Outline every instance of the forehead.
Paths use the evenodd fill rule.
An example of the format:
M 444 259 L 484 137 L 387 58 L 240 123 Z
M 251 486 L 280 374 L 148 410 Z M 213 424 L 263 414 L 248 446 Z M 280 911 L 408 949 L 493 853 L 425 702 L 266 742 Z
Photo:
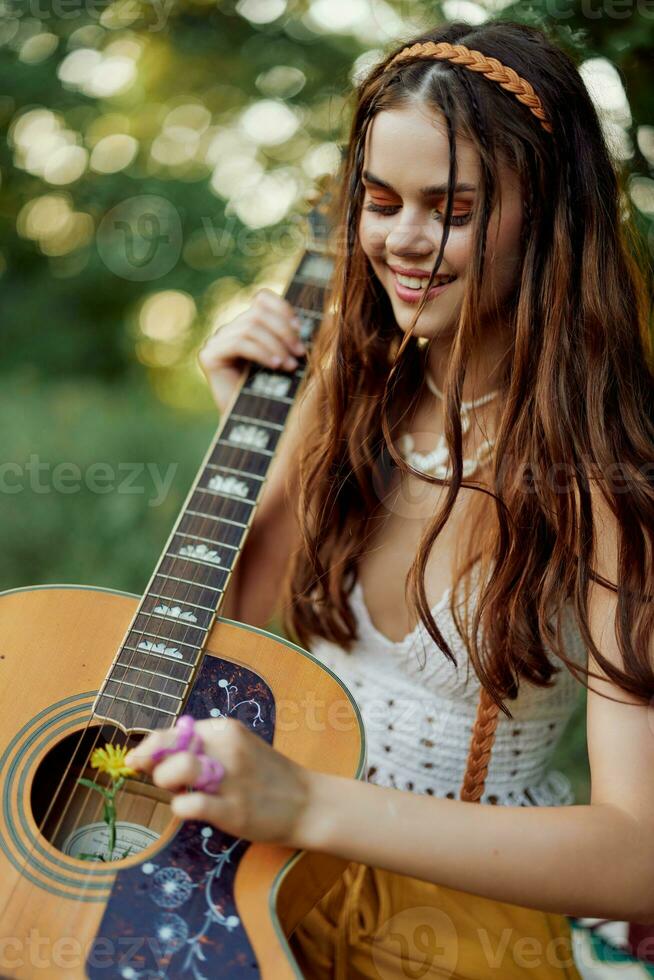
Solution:
M 400 185 L 407 190 L 447 181 L 449 169 L 449 144 L 446 121 L 443 115 L 421 104 L 411 104 L 404 107 L 381 111 L 374 118 L 368 130 L 365 151 L 365 166 L 376 175 L 399 189 Z M 477 150 L 469 139 L 457 133 L 456 145 L 458 180 L 478 183 L 479 161 Z

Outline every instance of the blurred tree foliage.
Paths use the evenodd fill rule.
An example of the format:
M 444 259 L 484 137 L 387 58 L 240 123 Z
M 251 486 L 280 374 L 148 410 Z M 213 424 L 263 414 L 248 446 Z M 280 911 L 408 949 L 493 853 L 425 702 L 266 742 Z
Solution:
M 609 108 L 626 144 L 625 166 L 637 179 L 638 220 L 646 234 L 654 217 L 651 169 L 654 161 L 651 93 L 654 89 L 654 9 L 644 0 L 542 0 L 538 2 L 383 0 L 2 0 L 0 26 L 0 284 L 3 298 L 0 404 L 0 462 L 15 467 L 3 473 L 0 513 L 0 588 L 64 580 L 141 591 L 217 422 L 215 412 L 196 364 L 197 348 L 216 321 L 244 305 L 254 282 L 282 287 L 288 262 L 301 246 L 297 222 L 302 200 L 320 175 L 332 169 L 348 127 L 348 96 L 354 75 L 391 46 L 439 20 L 505 18 L 541 25 L 579 61 L 604 58 L 618 70 L 628 98 L 627 108 L 614 98 Z M 582 797 L 588 784 L 580 713 L 561 752 L 568 755 Z M 88 471 L 100 461 L 110 467 L 115 479 L 105 493 L 89 487 Z M 174 476 L 158 503 L 147 464 Z M 78 489 L 64 489 L 55 471 L 62 463 L 79 469 Z M 144 466 L 133 493 L 121 486 L 121 466 Z
M 80 375 L 109 379 L 121 377 L 135 366 L 132 315 L 146 295 L 158 290 L 181 290 L 193 297 L 198 311 L 186 340 L 191 347 L 215 311 L 216 281 L 250 284 L 270 256 L 270 233 L 290 223 L 302 192 L 308 190 L 320 160 L 307 170 L 301 166 L 313 149 L 344 139 L 348 119 L 343 104 L 356 58 L 372 50 L 372 56 L 419 27 L 447 16 L 487 17 L 499 2 L 439 4 L 424 1 L 328 0 L 219 0 L 213 3 L 125 0 L 5 0 L 0 40 L 0 104 L 2 185 L 0 203 L 4 303 L 2 372 L 28 361 L 47 376 Z M 579 59 L 604 56 L 621 71 L 633 115 L 626 128 L 635 151 L 628 165 L 641 175 L 650 173 L 635 133 L 650 122 L 654 72 L 652 53 L 654 17 L 645 4 L 620 0 L 548 0 L 508 5 L 491 15 L 540 24 Z M 238 158 L 238 145 L 211 141 L 220 131 L 239 132 L 246 109 L 269 99 L 290 109 L 298 123 L 280 140 L 251 141 L 258 170 L 297 182 L 296 198 L 280 221 L 264 227 L 259 249 L 251 246 L 257 235 L 232 208 L 237 192 L 211 190 L 212 171 L 231 153 Z M 102 249 L 103 220 L 117 207 L 144 196 L 163 199 L 178 218 L 179 256 L 150 279 L 127 275 Z M 88 221 L 67 239 L 46 226 L 39 243 L 16 219 L 36 199 L 54 193 Z M 16 122 L 35 107 L 47 110 L 57 119 L 63 136 L 58 144 L 45 120 L 17 146 Z M 168 125 L 173 109 L 196 106 L 196 117 Z M 127 136 L 136 149 L 132 160 L 122 166 L 120 138 Z M 60 168 L 38 159 L 40 144 L 61 157 Z M 141 229 L 142 246 L 156 245 L 157 224 Z M 125 223 L 138 223 L 139 201 Z M 119 229 L 115 229 L 114 248 L 121 248 Z M 180 344 L 176 364 L 189 350 Z M 67 145 L 72 158 L 68 173 L 65 164 Z M 116 137 L 113 155 L 106 141 L 111 136 Z

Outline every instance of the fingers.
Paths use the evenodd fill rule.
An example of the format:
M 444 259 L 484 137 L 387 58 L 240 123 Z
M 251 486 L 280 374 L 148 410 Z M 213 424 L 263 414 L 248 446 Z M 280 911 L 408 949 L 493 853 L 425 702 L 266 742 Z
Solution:
M 197 756 L 189 752 L 176 752 L 154 767 L 152 777 L 155 784 L 172 792 L 177 792 L 188 786 L 194 785 L 200 778 L 202 772 L 201 763 Z
M 192 792 L 176 796 L 171 802 L 171 809 L 178 818 L 185 820 L 202 820 L 220 827 L 226 823 L 225 817 L 226 805 L 224 801 L 220 796 L 199 792 Z
M 289 355 L 302 356 L 307 352 L 299 336 L 301 323 L 293 308 L 286 300 L 269 290 L 264 289 L 258 293 L 253 304 L 257 321 L 270 330 L 288 350 Z
M 177 751 L 162 760 L 157 760 L 156 753 L 163 749 L 173 749 L 179 739 L 179 729 L 172 727 L 150 733 L 126 755 L 126 764 L 153 777 L 154 781 L 161 785 L 160 779 L 180 778 L 183 786 L 185 776 L 189 771 L 189 759 L 194 761 L 194 777 L 187 784 L 194 782 L 201 774 L 201 765 L 194 753 L 189 751 Z M 239 743 L 245 734 L 240 723 L 233 719 L 218 718 L 201 720 L 195 724 L 195 734 L 201 742 L 205 752 L 220 762 L 234 755 L 234 745 Z M 182 760 L 180 769 L 165 765 L 176 760 Z M 172 788 L 166 783 L 165 788 Z
M 126 764 L 147 774 L 151 774 L 156 764 L 152 757 L 153 753 L 163 749 L 171 749 L 177 741 L 178 734 L 177 730 L 173 728 L 163 730 L 159 730 L 148 735 L 135 747 L 128 752 L 126 758 Z
M 252 362 L 273 370 L 293 371 L 299 367 L 299 359 L 308 353 L 299 335 L 301 324 L 291 304 L 271 290 L 261 289 L 256 294 L 250 307 L 230 322 L 221 326 L 205 343 L 198 353 L 198 363 L 208 381 L 218 407 L 222 413 L 227 407 L 246 363 Z
M 155 784 L 174 793 L 179 792 L 190 786 L 210 792 L 215 792 L 218 788 L 224 774 L 224 767 L 217 762 L 215 755 L 202 757 L 190 751 L 178 751 L 158 762 L 153 761 L 152 756 L 137 768 L 151 773 L 151 778 Z M 212 768 L 209 764 L 210 758 L 215 764 Z

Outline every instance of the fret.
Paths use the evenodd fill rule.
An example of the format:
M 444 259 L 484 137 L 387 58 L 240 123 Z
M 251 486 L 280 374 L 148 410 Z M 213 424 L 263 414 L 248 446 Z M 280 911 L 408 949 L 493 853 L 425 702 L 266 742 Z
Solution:
M 298 284 L 307 285 L 318 290 L 324 290 L 324 286 L 316 278 L 311 272 L 312 271 L 303 272 L 301 265 L 296 272 L 293 281 Z
M 320 323 L 323 318 L 323 311 L 318 312 L 300 307 L 296 307 L 296 314 L 300 322 L 299 334 L 302 341 L 306 344 L 311 343 Z
M 170 579 L 195 586 L 208 587 L 222 592 L 230 574 L 212 564 L 203 565 L 190 563 L 184 558 L 164 556 L 160 563 L 157 573 Z M 177 604 L 184 605 L 183 596 L 183 590 L 179 590 L 175 600 Z
M 259 366 L 253 366 L 246 382 L 239 394 L 248 393 L 268 399 L 273 398 L 291 404 L 296 390 L 293 376 L 287 372 L 275 372 Z
M 229 444 L 225 444 L 218 439 L 213 449 L 209 462 L 216 464 L 224 464 L 237 469 L 242 473 L 249 476 L 265 478 L 268 472 L 270 457 L 263 453 L 256 454 Z
M 195 665 L 160 657 L 158 655 L 142 651 L 127 649 L 123 646 L 112 669 L 119 667 L 142 670 L 148 670 L 160 676 L 168 677 L 170 680 L 182 683 L 186 686 L 192 677 Z
M 161 577 L 181 583 L 187 584 L 193 586 L 198 584 L 190 580 L 184 578 L 178 577 L 168 574 L 159 576 Z
M 284 426 L 264 419 L 259 416 L 253 418 L 239 414 L 238 414 L 233 411 L 230 414 L 230 419 L 235 419 L 247 423 L 252 423 L 269 427 L 280 432 L 283 431 Z
M 304 255 L 296 272 L 296 279 L 300 275 L 303 280 L 310 279 L 317 284 L 326 287 L 330 285 L 333 278 L 335 263 L 334 257 L 327 252 L 323 246 L 316 248 L 314 244 Z
M 296 276 L 289 286 L 285 294 L 285 298 L 295 309 L 308 310 L 320 310 L 322 316 L 327 296 L 327 290 L 313 281 Z
M 158 693 L 167 694 L 177 697 L 178 700 L 183 700 L 188 689 L 188 683 L 173 678 L 168 675 L 163 675 L 155 671 L 132 666 L 125 666 L 121 664 L 116 664 L 112 669 L 109 679 L 115 680 L 127 683 L 131 679 L 143 679 L 143 675 L 155 678 L 162 682 L 164 690 L 160 690 L 153 687 L 149 688 L 152 690 L 158 690 Z M 165 688 L 169 688 L 172 690 L 165 690 Z
M 144 708 L 153 709 L 160 713 L 174 717 L 177 713 L 174 709 L 172 710 L 166 709 L 155 704 L 149 704 L 135 699 L 127 698 L 113 694 L 105 695 L 103 691 L 100 697 L 100 700 L 107 700 L 113 702 L 123 702 L 135 708 Z
M 305 317 L 313 319 L 317 321 L 322 319 L 324 315 L 323 311 L 319 310 L 314 310 L 301 307 L 298 306 L 294 308 L 296 313 L 300 318 Z
M 175 537 L 180 537 L 198 542 L 202 544 L 212 545 L 216 544 L 215 540 L 188 533 L 184 533 L 177 530 L 175 532 Z M 226 547 L 234 551 L 238 551 L 238 548 L 223 541 L 220 545 L 221 549 Z
M 144 631 L 144 630 L 131 630 L 130 633 L 138 634 L 138 638 L 145 637 L 151 638 L 163 642 L 170 643 L 176 647 L 185 646 L 199 653 L 200 648 L 197 644 L 191 643 L 168 636 L 162 636 L 158 634 Z
M 197 487 L 189 501 L 188 513 L 198 515 L 207 516 L 214 520 L 219 520 L 243 528 L 248 527 L 255 501 L 236 498 L 230 498 L 204 487 Z
M 229 572 L 231 568 L 227 566 L 224 566 L 214 561 L 208 561 L 195 557 L 190 557 L 183 555 L 184 561 L 195 564 L 201 565 L 207 567 L 214 567 L 221 570 Z M 165 557 L 175 558 L 180 557 L 179 553 L 175 553 L 169 551 L 165 553 Z
M 196 588 L 200 587 L 213 592 L 219 593 L 223 590 L 209 584 L 166 573 L 158 573 L 157 577 L 169 580 Z M 179 599 L 179 596 L 174 598 Z
M 238 449 L 250 452 L 273 455 L 281 433 L 263 426 L 258 420 L 233 421 L 230 414 L 221 435 L 221 440 L 232 449 Z
M 237 481 L 236 484 L 222 481 L 216 481 L 215 477 L 209 480 L 210 485 L 206 486 L 197 486 L 195 491 L 205 493 L 213 497 L 231 501 L 246 503 L 253 503 L 253 501 L 248 499 L 248 491 L 247 486 Z M 235 487 L 234 492 L 228 492 L 223 489 L 215 489 L 225 485 Z M 238 490 L 235 489 L 238 484 Z
M 247 447 L 239 446 L 222 438 L 217 440 L 216 444 L 231 449 L 237 448 L 250 453 L 254 453 L 271 458 L 274 456 L 274 452 L 262 447 Z
M 93 715 L 103 718 L 107 718 L 129 731 L 137 731 L 142 730 L 148 732 L 164 727 L 170 727 L 178 712 L 172 712 L 160 710 L 158 708 L 141 706 L 129 701 L 118 700 L 109 696 L 100 696 L 93 709 Z
M 161 641 L 165 641 L 175 646 L 182 644 L 187 645 L 197 650 L 201 649 L 206 639 L 208 630 L 196 625 L 190 626 L 184 623 L 144 611 L 138 613 L 136 620 L 124 641 L 132 643 L 138 637 L 156 638 Z M 207 613 L 202 613 L 203 617 L 209 616 Z
M 184 604 L 186 605 L 193 606 L 193 608 L 199 609 L 207 612 L 213 614 L 215 613 L 215 609 L 202 605 L 194 603 L 187 599 L 184 599 Z M 157 599 L 165 599 L 170 598 L 157 593 L 149 591 L 146 597 L 153 597 Z
M 213 515 L 202 512 L 187 509 L 186 513 L 192 516 L 198 517 L 238 527 L 244 528 L 248 527 L 247 523 L 240 522 L 225 518 L 221 516 Z
M 223 490 L 218 490 L 211 486 L 204 487 L 202 486 L 198 486 L 195 492 L 201 492 L 217 498 L 234 501 L 240 503 L 252 505 L 255 501 L 247 498 L 247 486 L 244 494 L 228 493 Z M 220 484 L 215 484 L 216 486 Z
M 135 652 L 146 653 L 150 653 L 155 656 L 163 658 L 166 662 L 180 662 L 191 666 L 195 666 L 197 658 L 191 656 L 185 657 L 184 652 L 179 649 L 172 641 L 167 642 L 164 640 L 153 641 L 148 639 L 140 639 L 138 636 L 134 638 L 135 646 L 124 643 L 122 649 Z
M 243 478 L 244 474 L 239 470 L 224 465 L 208 463 L 207 464 L 206 468 L 224 471 L 229 474 L 233 474 Z M 265 480 L 265 476 L 251 474 L 247 474 L 248 478 L 250 478 L 262 482 Z
M 239 551 L 243 538 L 243 528 L 226 522 L 212 521 L 210 525 L 206 518 L 200 518 L 186 511 L 180 522 L 180 527 L 183 532 L 189 532 L 193 535 L 194 530 L 200 527 L 205 531 L 210 530 L 213 536 L 212 542 L 214 549 L 219 552 L 227 545 L 232 545 L 235 551 Z
M 116 698 L 149 707 L 153 707 L 159 710 L 168 710 L 175 714 L 184 700 L 171 695 L 165 695 L 154 689 L 141 686 L 124 681 L 108 679 L 102 691 L 102 696 Z M 132 701 L 131 691 L 126 688 L 136 691 L 136 698 L 141 700 Z
M 280 395 L 269 394 L 265 396 L 269 400 L 273 400 L 288 406 L 292 405 L 295 399 Z M 242 388 L 242 393 L 247 394 L 255 394 L 246 388 L 247 387 Z
M 140 632 L 147 626 L 166 631 L 166 638 L 175 639 L 179 636 L 192 639 L 196 646 L 200 646 L 203 642 L 212 619 L 212 614 L 177 601 L 173 603 L 154 599 L 145 604 L 146 600 L 150 600 L 150 595 L 146 594 L 135 619 L 132 629 L 136 632 Z M 182 616 L 176 613 L 177 608 L 190 615 Z
M 183 601 L 186 606 L 189 602 L 196 603 L 201 606 L 215 610 L 222 595 L 222 590 L 206 585 L 187 580 L 182 580 L 157 572 L 151 586 L 152 591 L 169 603 Z
M 248 532 L 252 518 L 289 415 L 309 366 L 302 357 L 295 372 L 272 371 L 260 365 L 252 365 L 194 483 L 146 592 L 95 703 L 94 712 L 128 729 L 149 731 L 167 725 L 179 715 L 235 563 Z M 284 296 L 300 318 L 302 340 L 310 344 L 323 320 L 334 263 L 316 250 L 306 252 Z
M 183 654 L 176 648 L 171 645 L 167 645 L 163 642 L 151 644 L 150 640 L 144 640 L 139 642 L 138 646 L 132 646 L 126 643 L 122 645 L 121 652 L 126 650 L 129 654 L 151 656 L 158 659 L 167 664 L 180 664 L 193 670 L 197 663 L 197 658 L 190 657 L 186 660 Z M 172 651 L 170 655 L 164 651 L 169 649 Z M 152 649 L 146 649 L 150 643 Z M 172 653 L 179 654 L 174 657 Z
M 264 422 L 274 423 L 283 428 L 289 414 L 289 408 L 290 398 L 282 401 L 251 392 L 243 389 L 240 394 L 234 406 L 234 411 L 239 416 L 256 418 Z
M 241 474 L 237 476 L 233 473 L 219 472 L 216 467 L 210 466 L 205 469 L 198 480 L 197 489 L 206 489 L 222 495 L 228 498 L 250 502 L 257 500 L 265 480 L 264 478 Z

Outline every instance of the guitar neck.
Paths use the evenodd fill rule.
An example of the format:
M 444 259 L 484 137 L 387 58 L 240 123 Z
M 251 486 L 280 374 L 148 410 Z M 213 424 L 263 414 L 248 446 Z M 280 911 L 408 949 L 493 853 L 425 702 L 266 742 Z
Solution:
M 225 415 L 195 479 L 133 619 L 94 703 L 93 716 L 113 722 L 127 729 L 148 731 L 173 724 L 180 713 L 202 657 L 203 650 L 244 544 L 281 437 L 304 374 L 304 361 L 294 373 L 274 372 L 252 364 L 229 412 Z M 301 338 L 309 347 L 324 314 L 326 292 L 332 275 L 333 260 L 322 252 L 308 250 L 300 262 L 285 294 L 301 321 Z

